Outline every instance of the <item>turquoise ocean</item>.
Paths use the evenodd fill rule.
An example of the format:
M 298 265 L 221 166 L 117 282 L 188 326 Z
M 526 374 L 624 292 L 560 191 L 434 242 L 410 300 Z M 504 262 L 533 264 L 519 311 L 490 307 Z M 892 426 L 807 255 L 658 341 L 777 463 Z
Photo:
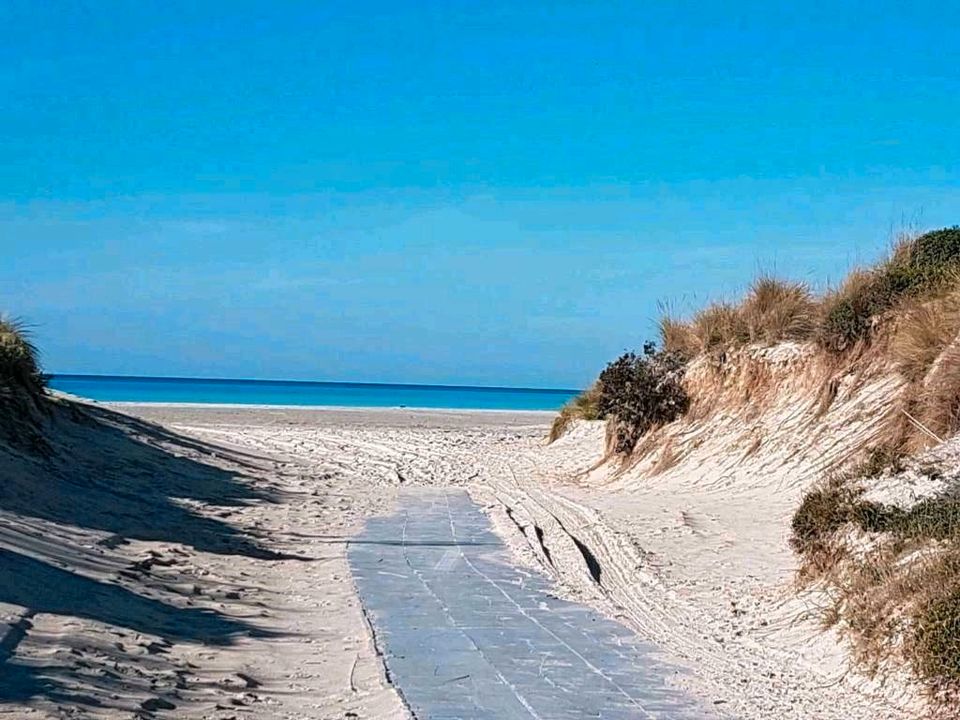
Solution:
M 429 385 L 215 379 L 109 376 L 56 374 L 50 377 L 50 385 L 53 389 L 101 402 L 166 403 L 187 403 L 249 405 L 383 407 L 456 409 L 527 410 L 556 410 L 577 394 L 578 390 Z

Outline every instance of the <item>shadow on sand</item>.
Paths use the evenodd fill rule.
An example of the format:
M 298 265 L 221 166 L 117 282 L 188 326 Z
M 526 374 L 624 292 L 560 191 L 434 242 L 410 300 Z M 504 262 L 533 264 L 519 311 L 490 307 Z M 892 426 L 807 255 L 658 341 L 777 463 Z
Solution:
M 308 559 L 274 552 L 261 545 L 260 539 L 191 509 L 191 503 L 228 507 L 278 501 L 277 493 L 261 478 L 255 486 L 247 479 L 272 467 L 269 459 L 208 446 L 152 424 L 99 407 L 56 403 L 44 425 L 48 452 L 33 455 L 14 444 L 0 443 L 0 603 L 27 609 L 0 628 L 0 704 L 34 697 L 72 705 L 102 705 L 132 689 L 136 679 L 107 671 L 96 672 L 86 686 L 52 657 L 43 663 L 27 664 L 12 661 L 18 646 L 28 635 L 37 613 L 50 613 L 108 624 L 172 642 L 227 645 L 239 638 L 270 635 L 269 631 L 213 610 L 175 605 L 148 596 L 148 580 L 131 573 L 120 583 L 114 574 L 95 571 L 116 562 L 115 548 L 131 540 L 163 541 L 205 552 L 265 560 Z M 162 663 L 163 646 L 137 653 L 136 662 Z M 70 538 L 86 537 L 82 546 Z M 30 635 L 32 644 L 46 641 Z M 114 647 L 109 652 L 123 654 L 125 650 Z

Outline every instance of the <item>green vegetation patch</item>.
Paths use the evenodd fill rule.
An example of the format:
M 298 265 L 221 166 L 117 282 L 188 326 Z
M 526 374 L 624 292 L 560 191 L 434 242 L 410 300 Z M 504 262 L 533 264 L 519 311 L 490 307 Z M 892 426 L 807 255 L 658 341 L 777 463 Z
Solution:
M 834 483 L 812 489 L 806 494 L 791 521 L 791 545 L 800 554 L 809 554 L 826 547 L 835 532 L 849 523 L 867 532 L 884 532 L 903 540 L 915 540 L 960 541 L 960 500 L 938 497 L 925 499 L 907 510 L 898 507 L 862 500 L 862 489 L 839 483 Z
M 791 521 L 791 545 L 798 552 L 805 555 L 824 550 L 834 533 L 852 520 L 853 509 L 859 499 L 860 491 L 846 486 L 841 482 L 831 482 L 812 489 L 805 494 Z
M 932 684 L 935 692 L 956 695 L 960 686 L 960 564 L 955 557 L 941 564 L 939 571 L 940 579 L 950 584 L 930 594 L 915 612 L 912 637 L 908 641 L 908 653 L 917 674 Z
M 886 532 L 903 539 L 960 540 L 960 501 L 947 498 L 927 498 L 906 511 L 898 507 L 862 502 L 854 504 L 852 518 L 862 529 L 872 532 Z

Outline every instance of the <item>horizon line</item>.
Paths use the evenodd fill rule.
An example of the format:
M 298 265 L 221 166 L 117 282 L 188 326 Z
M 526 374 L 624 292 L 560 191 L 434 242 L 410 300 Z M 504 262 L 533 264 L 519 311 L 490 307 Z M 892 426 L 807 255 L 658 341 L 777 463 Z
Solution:
M 122 380 L 151 380 L 225 384 L 238 382 L 283 385 L 330 385 L 350 387 L 369 386 L 418 389 L 441 389 L 507 391 L 560 393 L 581 393 L 583 389 L 559 388 L 544 388 L 512 386 L 498 386 L 426 383 L 407 383 L 307 380 L 245 378 L 218 378 L 171 376 L 101 374 L 82 373 L 45 373 L 47 378 L 99 379 Z

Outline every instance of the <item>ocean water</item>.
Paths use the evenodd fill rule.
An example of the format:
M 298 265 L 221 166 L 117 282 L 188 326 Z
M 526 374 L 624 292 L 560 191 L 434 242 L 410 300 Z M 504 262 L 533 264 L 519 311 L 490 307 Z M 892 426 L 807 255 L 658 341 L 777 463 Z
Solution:
M 579 392 L 575 390 L 427 385 L 208 379 L 104 376 L 83 375 L 52 375 L 49 385 L 54 389 L 93 400 L 108 402 L 237 404 L 245 405 L 330 406 L 367 407 L 402 407 L 454 409 L 541 410 L 556 410 Z

